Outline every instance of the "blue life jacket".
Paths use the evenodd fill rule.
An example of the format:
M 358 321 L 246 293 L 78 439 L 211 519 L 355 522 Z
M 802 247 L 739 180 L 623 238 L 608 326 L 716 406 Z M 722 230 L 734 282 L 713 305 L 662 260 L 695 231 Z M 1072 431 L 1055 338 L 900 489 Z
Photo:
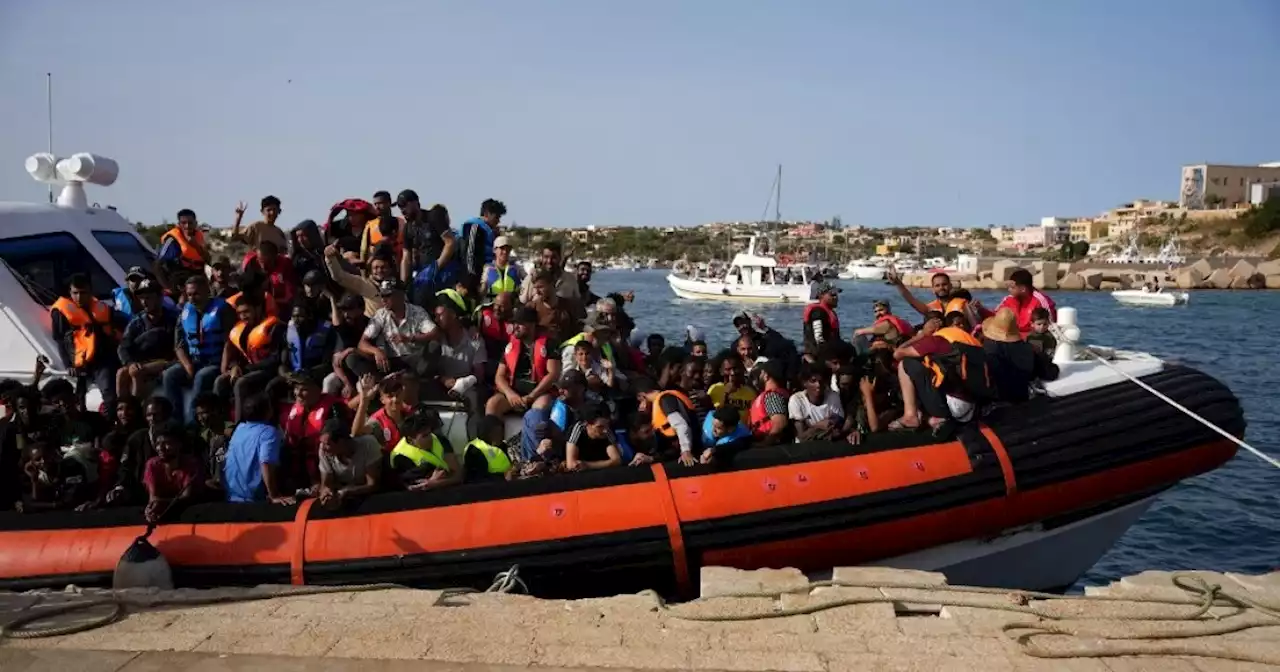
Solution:
M 135 315 L 133 301 L 126 287 L 118 287 L 112 291 L 114 302 L 114 309 L 123 316 L 126 322 L 130 321 Z M 177 312 L 178 308 L 175 302 L 166 294 L 162 296 L 162 305 L 165 310 Z
M 627 430 L 615 430 L 614 434 L 617 440 L 617 446 L 621 455 L 621 460 L 624 465 L 631 463 L 635 456 L 635 452 L 634 447 L 630 446 L 628 432 Z
M 220 363 L 227 334 L 222 333 L 219 312 L 226 303 L 221 297 L 212 297 L 202 313 L 191 303 L 185 304 L 179 318 L 179 327 L 184 333 L 188 346 L 188 354 L 200 367 Z
M 523 278 L 521 271 L 517 264 L 509 262 L 505 269 L 499 269 L 491 265 L 486 268 L 484 283 L 488 288 L 488 293 L 495 296 L 504 292 L 518 292 Z
M 295 372 L 321 364 L 326 339 L 331 327 L 329 321 L 322 321 L 318 323 L 312 333 L 304 340 L 299 333 L 295 322 L 290 320 L 287 329 L 287 340 L 290 357 L 290 370 Z
M 561 431 L 567 431 L 567 427 L 568 409 L 566 404 L 560 399 L 555 399 L 552 404 L 548 416 L 550 421 L 554 423 L 559 427 Z
M 483 263 L 487 264 L 492 263 L 495 257 L 493 245 L 494 247 L 495 236 L 493 231 L 486 221 L 479 217 L 475 217 L 465 221 L 462 226 L 460 239 L 464 241 L 468 240 L 467 233 L 467 225 L 479 227 L 480 231 L 480 235 L 476 243 L 483 246 Z
M 714 417 L 714 413 L 708 413 L 702 425 L 702 441 L 704 446 L 717 446 L 733 442 L 751 436 L 751 432 L 744 422 L 740 420 L 733 432 L 729 435 L 715 439 L 713 429 Z

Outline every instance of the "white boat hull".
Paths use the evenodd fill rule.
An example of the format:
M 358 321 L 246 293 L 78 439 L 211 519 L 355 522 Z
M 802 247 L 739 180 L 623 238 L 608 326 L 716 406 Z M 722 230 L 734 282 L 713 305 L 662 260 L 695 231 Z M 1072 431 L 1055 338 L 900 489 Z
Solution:
M 1165 291 L 1154 292 L 1139 290 L 1116 290 L 1112 292 L 1112 297 L 1118 302 L 1125 305 L 1146 306 L 1167 306 L 1184 305 L 1189 302 L 1189 292 Z
M 975 539 L 943 545 L 872 563 L 877 566 L 936 571 L 945 574 L 949 584 L 985 586 L 1031 590 L 1054 590 L 1069 587 L 1085 574 L 1146 511 L 1157 498 L 1153 495 L 1075 522 L 1049 529 L 1040 523 L 1008 531 L 992 539 Z
M 750 302 L 793 303 L 804 304 L 810 302 L 811 290 L 809 284 L 785 285 L 772 284 L 748 285 L 684 278 L 670 273 L 667 280 L 672 290 L 679 298 L 695 300 L 711 300 L 733 302 Z
M 849 280 L 882 280 L 887 269 L 880 267 L 848 267 L 838 274 L 838 278 Z

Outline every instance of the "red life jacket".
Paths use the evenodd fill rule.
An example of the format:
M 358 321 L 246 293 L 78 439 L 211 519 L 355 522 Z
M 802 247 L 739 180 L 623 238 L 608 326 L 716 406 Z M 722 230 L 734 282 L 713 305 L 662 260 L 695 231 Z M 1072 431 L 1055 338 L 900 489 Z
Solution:
M 765 390 L 752 401 L 749 412 L 749 426 L 754 436 L 758 438 L 766 436 L 772 432 L 772 418 L 766 410 L 766 401 L 769 395 L 781 396 L 785 399 L 787 395 L 777 390 Z
M 808 325 L 813 321 L 812 314 L 817 310 L 824 312 L 827 317 L 827 321 L 831 326 L 832 332 L 831 336 L 838 336 L 840 331 L 840 326 L 838 317 L 835 312 L 825 305 L 820 302 L 815 302 L 807 305 L 804 313 L 803 320 L 804 324 Z
M 1037 289 L 1033 289 L 1032 294 L 1024 301 L 1020 302 L 1011 295 L 1005 297 L 997 307 L 997 311 L 1001 308 L 1009 308 L 1015 312 L 1019 330 L 1024 337 L 1031 332 L 1032 319 L 1031 314 L 1037 308 L 1045 308 L 1049 313 L 1050 322 L 1056 322 L 1056 306 L 1050 297 Z
M 374 436 L 383 446 L 384 453 L 390 453 L 401 440 L 402 435 L 396 422 L 387 415 L 386 408 L 381 408 L 368 419 L 377 422 L 381 430 L 381 436 Z M 403 405 L 401 410 L 402 416 L 406 417 L 412 413 L 412 408 Z
M 343 405 L 342 398 L 331 395 L 322 395 L 315 405 L 308 411 L 298 403 L 292 404 L 282 423 L 286 442 L 297 449 L 294 454 L 294 475 L 301 477 L 304 472 L 313 480 L 319 478 L 318 460 L 319 437 L 325 422 L 335 414 L 334 409 Z
M 486 306 L 481 308 L 479 330 L 483 339 L 487 341 L 500 341 L 510 339 L 512 332 L 512 325 L 500 318 L 493 306 Z
M 891 324 L 899 334 L 900 339 L 904 340 L 910 338 L 914 333 L 914 328 L 902 318 L 896 315 L 890 314 L 882 316 L 876 320 L 875 324 L 887 322 Z
M 540 381 L 547 373 L 548 336 L 544 335 L 536 338 L 531 356 L 533 380 Z M 510 340 L 506 349 L 504 361 L 513 380 L 516 374 L 517 365 L 523 346 L 522 341 L 513 335 Z

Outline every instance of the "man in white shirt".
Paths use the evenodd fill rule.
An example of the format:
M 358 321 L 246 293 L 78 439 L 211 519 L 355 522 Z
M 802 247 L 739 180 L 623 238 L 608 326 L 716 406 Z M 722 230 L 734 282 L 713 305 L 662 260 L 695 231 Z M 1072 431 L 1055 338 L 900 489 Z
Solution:
M 380 282 L 378 290 L 384 305 L 370 319 L 358 347 L 358 354 L 373 361 L 378 370 L 384 373 L 411 368 L 420 374 L 426 369 L 424 357 L 426 344 L 437 337 L 437 327 L 424 308 L 407 302 L 403 285 L 398 279 L 390 278 Z M 356 366 L 349 365 L 355 372 L 362 373 Z

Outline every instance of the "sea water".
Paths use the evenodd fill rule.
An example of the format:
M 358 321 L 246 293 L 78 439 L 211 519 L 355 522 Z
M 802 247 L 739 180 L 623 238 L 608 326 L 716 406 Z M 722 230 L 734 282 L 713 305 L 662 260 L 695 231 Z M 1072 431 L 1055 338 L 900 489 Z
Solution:
M 1160 357 L 1200 369 L 1227 384 L 1242 402 L 1248 426 L 1246 440 L 1263 451 L 1280 456 L 1280 407 L 1267 397 L 1280 391 L 1280 367 L 1274 363 L 1280 330 L 1280 293 L 1263 291 L 1192 291 L 1189 305 L 1169 308 L 1120 306 L 1105 292 L 1050 292 L 1058 306 L 1077 307 L 1083 339 L 1086 343 L 1150 352 Z M 1280 472 L 1242 450 L 1233 460 L 1215 471 L 1181 483 L 1160 496 L 1154 505 L 1081 580 L 1082 585 L 1098 585 L 1146 570 L 1197 569 L 1257 573 L 1280 569 Z M 799 342 L 803 306 L 689 301 L 675 298 L 665 281 L 666 271 L 599 271 L 590 285 L 595 293 L 634 290 L 636 301 L 625 308 L 642 332 L 661 332 L 672 345 L 683 341 L 686 324 L 702 329 L 712 353 L 729 344 L 737 334 L 732 325 L 732 316 L 744 309 L 763 314 L 770 326 Z M 895 314 L 918 318 L 894 288 L 881 282 L 835 281 L 843 290 L 838 311 L 843 333 L 872 322 L 872 301 L 888 299 Z M 998 304 L 1004 292 L 975 291 L 974 295 L 990 308 Z M 932 299 L 928 290 L 913 290 L 923 301 Z

